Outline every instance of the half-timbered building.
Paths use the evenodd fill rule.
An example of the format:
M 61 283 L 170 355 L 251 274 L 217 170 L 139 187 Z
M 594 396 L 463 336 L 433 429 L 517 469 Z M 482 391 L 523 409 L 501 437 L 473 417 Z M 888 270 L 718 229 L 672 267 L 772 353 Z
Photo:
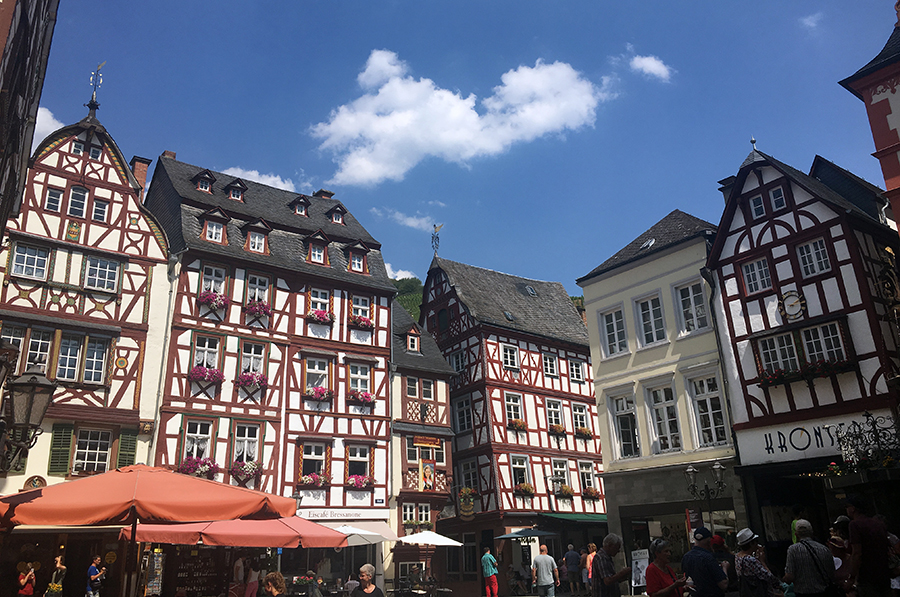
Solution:
M 530 561 L 530 553 L 512 549 L 519 544 L 506 541 L 496 544 L 494 537 L 541 523 L 561 533 L 553 540 L 553 553 L 562 554 L 566 541 L 581 545 L 603 538 L 606 520 L 602 488 L 597 476 L 602 470 L 587 328 L 562 284 L 522 278 L 434 257 L 424 285 L 420 321 L 431 334 L 457 374 L 451 383 L 451 410 L 455 434 L 453 445 L 457 515 L 438 521 L 439 530 L 463 542 L 462 556 L 448 559 L 448 578 L 466 584 L 479 579 L 478 559 L 484 546 L 501 551 L 504 565 Z
M 895 259 L 900 243 L 885 214 L 888 206 L 879 189 L 818 156 L 807 175 L 754 148 L 736 175 L 721 181 L 726 206 L 708 262 L 716 284 L 715 308 L 735 431 L 751 527 L 771 541 L 790 541 L 789 529 L 772 521 L 792 519 L 790 508 L 799 496 L 824 495 L 823 478 L 831 462 L 841 460 L 836 426 L 861 419 L 864 411 L 883 415 L 898 398 L 888 381 L 898 373 L 897 338 L 891 315 L 897 285 Z M 825 528 L 827 512 L 824 507 L 807 502 L 807 515 L 817 528 Z M 841 509 L 834 502 L 830 511 Z
M 149 459 L 152 427 L 161 372 L 166 313 L 166 239 L 155 219 L 140 203 L 149 160 L 133 157 L 130 170 L 121 151 L 96 116 L 97 103 L 91 101 L 89 115 L 79 122 L 59 129 L 43 140 L 34 153 L 19 217 L 9 221 L 0 266 L 0 313 L 3 337 L 20 349 L 17 374 L 32 364 L 41 364 L 47 377 L 59 385 L 44 420 L 43 433 L 25 461 L 16 463 L 6 478 L 0 480 L 0 494 L 61 481 Z
M 396 291 L 387 276 L 379 244 L 330 192 L 322 190 L 309 197 L 177 161 L 173 152 L 165 152 L 158 161 L 146 203 L 164 225 L 178 261 L 166 384 L 163 390 L 156 450 L 156 465 L 177 467 L 188 459 L 211 459 L 221 468 L 217 478 L 229 483 L 250 485 L 284 496 L 299 495 L 299 515 L 318 521 L 379 521 L 387 528 L 389 501 L 388 447 L 390 436 L 389 374 L 391 322 L 390 299 Z

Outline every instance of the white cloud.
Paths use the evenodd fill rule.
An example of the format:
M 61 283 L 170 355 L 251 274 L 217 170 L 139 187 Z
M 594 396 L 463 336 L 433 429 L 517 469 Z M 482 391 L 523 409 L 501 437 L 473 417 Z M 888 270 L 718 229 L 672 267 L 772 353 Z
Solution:
M 322 140 L 319 148 L 334 153 L 338 169 L 328 184 L 372 185 L 388 180 L 401 181 L 407 172 L 428 157 L 436 157 L 452 163 L 464 164 L 475 158 L 501 154 L 517 143 L 530 141 L 546 135 L 594 125 L 598 103 L 615 98 L 610 78 L 603 78 L 598 87 L 568 64 L 560 62 L 548 64 L 538 60 L 533 67 L 521 66 L 505 73 L 491 95 L 479 102 L 474 94 L 466 95 L 438 87 L 431 79 L 408 76 L 408 67 L 395 53 L 385 50 L 374 50 L 357 79 L 364 92 L 362 96 L 332 111 L 328 120 L 310 127 L 311 135 Z
M 49 109 L 43 107 L 39 107 L 37 114 L 31 151 L 33 153 L 40 142 L 44 140 L 48 135 L 64 126 L 64 123 L 57 120 Z
M 805 28 L 811 31 L 817 30 L 823 19 L 824 15 L 821 11 L 816 13 L 799 19 L 800 24 Z
M 671 76 L 674 71 L 671 67 L 665 64 L 662 60 L 655 56 L 646 56 L 636 55 L 630 58 L 629 65 L 633 71 L 639 72 L 647 76 L 656 78 L 665 82 L 669 82 Z
M 428 200 L 428 205 L 440 207 L 446 207 L 445 203 L 438 200 L 430 200 L 429 202 Z
M 435 223 L 431 217 L 421 215 L 411 216 L 389 208 L 379 208 L 373 207 L 369 209 L 374 216 L 390 219 L 404 226 L 423 231 L 431 232 Z
M 385 265 L 389 278 L 393 279 L 416 278 L 415 273 L 407 270 L 394 270 L 390 263 L 385 263 Z
M 294 182 L 290 178 L 284 179 L 277 175 L 273 174 L 262 174 L 257 170 L 248 170 L 238 167 L 231 167 L 222 171 L 222 173 L 243 179 L 252 181 L 292 192 L 296 190 Z

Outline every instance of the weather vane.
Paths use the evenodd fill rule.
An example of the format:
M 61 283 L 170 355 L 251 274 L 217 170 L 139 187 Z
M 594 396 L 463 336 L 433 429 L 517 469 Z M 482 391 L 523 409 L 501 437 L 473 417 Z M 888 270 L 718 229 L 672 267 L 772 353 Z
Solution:
M 435 224 L 433 227 L 433 232 L 431 237 L 431 241 L 433 249 L 435 256 L 438 252 L 440 239 L 439 238 L 439 232 L 443 226 L 443 224 L 439 225 Z
M 92 103 L 96 103 L 96 99 L 97 91 L 102 84 L 102 74 L 100 71 L 102 67 L 106 64 L 106 60 L 97 66 L 96 71 L 92 72 L 90 78 L 90 84 L 92 85 L 93 89 L 91 101 Z

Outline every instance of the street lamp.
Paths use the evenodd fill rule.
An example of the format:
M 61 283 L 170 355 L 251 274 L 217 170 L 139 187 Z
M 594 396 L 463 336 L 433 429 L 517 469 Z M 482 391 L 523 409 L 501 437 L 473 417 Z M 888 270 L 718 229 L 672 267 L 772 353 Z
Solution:
M 0 455 L 0 471 L 8 472 L 19 458 L 25 455 L 33 448 L 42 432 L 41 424 L 58 385 L 43 376 L 40 364 L 34 363 L 21 377 L 7 382 L 10 407 L 5 406 L 0 411 L 4 415 L 0 422 L 0 444 L 2 448 Z M 0 387 L 14 368 L 18 353 L 14 345 L 4 342 L 0 347 Z M 10 431 L 17 432 L 11 436 Z
M 304 497 L 304 495 L 300 493 L 298 489 L 295 486 L 294 493 L 290 497 L 295 500 L 296 506 L 296 510 L 299 510 L 302 501 Z
M 684 472 L 688 485 L 687 489 L 694 499 L 699 501 L 706 500 L 710 518 L 710 530 L 714 534 L 714 520 L 712 506 L 712 500 L 723 494 L 727 486 L 724 480 L 724 476 L 726 469 L 717 459 L 710 469 L 713 477 L 714 486 L 710 487 L 707 479 L 703 479 L 703 488 L 698 487 L 697 478 L 700 471 L 692 465 L 689 465 Z
M 565 478 L 561 475 L 551 474 L 553 475 L 545 476 L 545 482 L 550 482 L 547 485 L 548 491 L 552 492 L 553 496 L 557 495 L 560 489 L 561 485 Z M 551 503 L 553 501 L 551 498 Z

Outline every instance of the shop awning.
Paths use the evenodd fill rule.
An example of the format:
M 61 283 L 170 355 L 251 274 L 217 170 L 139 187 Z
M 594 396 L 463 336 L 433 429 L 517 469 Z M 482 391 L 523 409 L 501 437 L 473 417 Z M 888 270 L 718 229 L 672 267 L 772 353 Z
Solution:
M 323 522 L 322 525 L 335 529 L 341 526 L 348 525 L 352 527 L 366 531 L 369 533 L 379 535 L 388 541 L 398 541 L 398 537 L 387 523 L 380 521 L 361 521 L 352 520 L 344 522 Z
M 248 519 L 178 524 L 138 524 L 136 538 L 141 542 L 162 543 L 192 545 L 202 541 L 204 545 L 213 546 L 289 548 L 304 547 L 343 547 L 348 545 L 346 535 L 317 523 L 295 516 L 276 519 L 254 520 Z M 131 539 L 131 527 L 124 527 L 119 536 L 125 540 Z
M 540 513 L 540 516 L 573 523 L 594 524 L 603 524 L 607 523 L 607 515 L 605 514 L 577 513 Z

